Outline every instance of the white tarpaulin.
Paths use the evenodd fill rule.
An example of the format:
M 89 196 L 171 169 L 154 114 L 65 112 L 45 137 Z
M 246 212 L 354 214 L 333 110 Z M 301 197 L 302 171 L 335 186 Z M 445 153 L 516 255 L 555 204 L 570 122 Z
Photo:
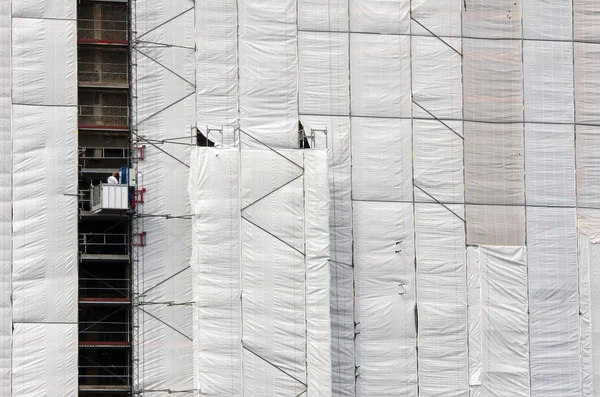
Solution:
M 177 0 L 166 2 L 154 0 L 144 0 L 135 2 L 133 17 L 136 45 L 132 61 L 136 66 L 134 78 L 137 82 L 135 86 L 136 137 L 144 137 L 138 145 L 145 145 L 144 160 L 138 162 L 138 189 L 146 189 L 143 204 L 138 204 L 137 212 L 146 216 L 138 221 L 136 233 L 145 233 L 145 246 L 136 248 L 139 259 L 134 285 L 134 295 L 139 296 L 134 317 L 137 321 L 133 349 L 137 361 L 133 365 L 136 390 L 170 390 L 184 397 L 193 395 L 193 337 L 192 283 L 189 265 L 191 253 L 191 222 L 187 217 L 191 212 L 186 186 L 188 178 L 188 167 L 191 149 L 187 145 L 195 143 L 195 127 L 196 110 L 195 101 L 194 2 L 190 0 Z M 170 142 L 151 145 L 145 139 Z
M 0 395 L 11 397 L 11 361 L 12 339 L 12 302 L 11 298 L 12 292 L 11 282 L 12 278 L 12 265 L 11 261 L 12 251 L 11 239 L 12 221 L 12 171 L 11 102 L 11 64 L 9 56 L 11 49 L 11 25 L 10 2 L 0 2 L 0 55 L 3 59 L 0 63 L 0 289 Z
M 600 297 L 600 273 L 597 268 L 600 261 L 600 246 L 597 239 L 593 239 L 584 233 L 579 233 L 579 287 L 580 291 L 579 304 L 581 323 L 581 395 L 585 397 L 591 397 L 596 395 L 600 389 L 600 310 L 598 304 Z
M 13 104 L 72 106 L 77 105 L 77 61 L 76 22 L 72 20 L 39 19 L 29 18 L 13 18 L 12 41 Z
M 576 209 L 528 207 L 527 220 L 528 250 L 527 254 L 529 285 L 531 390 L 533 396 L 557 397 L 562 396 L 578 396 L 580 391 L 579 344 L 580 333 L 579 324 L 577 249 Z
M 417 375 L 415 289 L 413 204 L 370 202 L 355 201 L 354 206 L 354 260 L 356 276 L 356 315 L 357 328 L 356 347 L 357 375 L 356 386 L 357 396 L 363 397 L 374 396 L 398 396 L 417 397 Z
M 411 112 L 410 43 L 410 36 L 366 34 L 351 34 L 350 38 L 351 100 L 352 112 L 353 116 L 394 117 L 409 117 Z
M 78 367 L 77 324 L 32 324 L 14 323 L 12 397 L 45 397 L 66 396 L 73 397 L 78 395 L 78 383 L 77 379 Z
M 237 124 L 238 116 L 238 101 L 237 24 L 237 13 L 236 0 L 209 0 L 195 3 L 196 11 L 196 78 L 197 124 L 199 129 L 206 134 L 208 128 L 222 130 L 226 137 L 221 137 L 216 134 L 209 134 L 209 138 L 217 143 L 231 144 L 233 129 Z
M 469 273 L 469 300 L 474 304 L 469 313 L 471 334 L 470 341 L 472 371 L 470 381 L 471 385 L 476 386 L 480 385 L 479 395 L 488 397 L 515 396 L 530 397 L 528 325 L 528 313 L 526 248 L 522 247 L 482 247 L 468 247 Z
M 329 307 L 329 195 L 327 187 L 327 165 L 325 153 L 320 151 L 307 152 L 286 150 L 279 152 L 250 149 L 219 149 L 199 148 L 194 150 L 189 189 L 195 218 L 193 232 L 194 248 L 191 265 L 194 271 L 195 318 L 196 379 L 196 387 L 205 395 L 238 395 L 241 388 L 246 396 L 296 396 L 304 392 L 309 396 L 331 396 L 331 379 Z
M 419 396 L 446 396 L 469 397 L 468 376 L 467 319 L 467 299 L 465 245 L 465 224 L 460 218 L 439 204 L 416 204 L 416 261 L 417 268 L 416 281 L 419 336 L 418 338 Z M 463 205 L 452 205 L 449 209 L 460 215 L 465 211 Z
M 283 0 L 260 2 L 249 0 L 240 0 L 238 4 L 239 52 L 239 94 L 240 128 L 261 142 L 275 148 L 298 148 L 298 94 L 297 17 L 296 0 Z M 259 148 L 261 144 L 248 136 L 242 135 L 241 139 L 248 145 Z
M 15 322 L 77 322 L 78 273 L 77 268 L 77 154 L 76 148 L 77 126 L 76 107 L 27 106 L 13 105 L 13 249 L 13 305 Z

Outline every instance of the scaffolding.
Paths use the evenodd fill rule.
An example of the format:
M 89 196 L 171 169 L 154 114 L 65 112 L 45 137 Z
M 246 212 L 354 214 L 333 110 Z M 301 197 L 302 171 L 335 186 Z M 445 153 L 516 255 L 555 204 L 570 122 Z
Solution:
M 128 3 L 124 1 L 89 0 L 78 2 L 78 82 L 79 92 L 78 115 L 79 133 L 78 137 L 79 169 L 79 289 L 79 395 L 83 397 L 107 396 L 114 397 L 132 396 L 132 363 L 131 359 L 132 321 L 131 257 L 132 251 L 131 216 L 132 190 L 124 174 L 120 185 L 104 185 L 113 171 L 129 166 L 131 157 L 130 143 L 129 78 L 129 44 Z

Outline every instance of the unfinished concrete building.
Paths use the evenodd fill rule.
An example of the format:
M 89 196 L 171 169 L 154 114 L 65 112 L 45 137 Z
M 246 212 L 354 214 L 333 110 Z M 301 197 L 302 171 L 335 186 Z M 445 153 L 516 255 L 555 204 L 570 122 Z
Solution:
M 591 397 L 600 395 L 600 38 L 600 2 L 591 0 L 5 0 L 0 3 L 0 312 L 0 396 L 162 397 L 170 396 L 319 397 Z

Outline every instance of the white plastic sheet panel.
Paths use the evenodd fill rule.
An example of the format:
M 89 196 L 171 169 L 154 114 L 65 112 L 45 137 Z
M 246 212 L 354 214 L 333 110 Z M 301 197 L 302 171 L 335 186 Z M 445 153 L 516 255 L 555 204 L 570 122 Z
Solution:
M 411 113 L 410 36 L 366 34 L 350 34 L 351 99 L 352 115 L 357 116 L 390 117 L 410 117 Z
M 319 130 L 315 132 L 315 144 L 317 149 L 327 149 L 329 167 L 328 167 L 330 199 L 330 213 L 329 217 L 330 243 L 331 303 L 330 308 L 332 340 L 332 379 L 334 396 L 354 396 L 354 318 L 353 297 L 354 293 L 352 261 L 352 220 L 350 146 L 350 118 L 343 117 L 301 116 L 301 121 L 306 131 Z
M 14 323 L 12 397 L 26 397 L 77 396 L 78 390 L 77 368 L 78 362 L 78 350 L 77 341 L 78 333 L 77 324 L 28 324 Z
M 199 325 L 194 328 L 194 375 L 195 381 L 194 388 L 201 390 L 201 395 L 210 396 L 241 396 L 242 384 L 240 377 L 242 366 L 241 346 L 240 263 L 240 237 L 239 162 L 239 151 L 202 148 L 192 152 L 189 190 L 193 213 L 198 215 L 193 219 L 193 251 L 191 263 L 192 268 L 194 297 L 196 304 L 194 321 Z
M 555 208 L 529 207 L 527 215 L 529 285 L 531 390 L 533 396 L 578 396 L 580 391 L 579 347 L 580 343 L 578 288 L 577 243 L 577 214 L 574 208 Z
M 489 245 L 523 245 L 525 238 L 524 207 L 520 207 L 524 202 L 524 165 L 523 154 L 524 150 L 522 124 L 473 123 L 465 121 L 465 195 L 467 203 L 467 219 L 468 243 L 472 245 L 484 244 Z
M 77 2 L 70 0 L 14 0 L 12 3 L 12 14 L 14 18 L 37 18 L 60 19 L 76 19 L 76 12 Z
M 467 37 L 504 39 L 517 38 L 521 38 L 521 24 L 522 4 L 521 0 L 474 0 L 465 2 L 467 10 L 463 13 L 463 36 Z
M 238 90 L 237 35 L 237 13 L 236 0 L 211 0 L 196 3 L 196 78 L 197 120 L 198 128 L 206 134 L 206 127 L 227 130 L 228 138 L 231 138 L 231 131 L 236 126 L 238 118 Z M 217 144 L 221 139 L 213 137 Z
M 356 351 L 359 376 L 356 381 L 357 396 L 398 396 L 417 397 L 417 377 L 415 291 L 413 204 L 395 203 L 353 202 L 354 208 L 354 259 L 356 278 L 356 321 L 360 323 L 357 328 Z
M 13 106 L 13 234 L 13 301 L 15 322 L 77 322 L 77 293 L 78 289 L 77 256 L 77 111 L 75 107 Z
M 525 110 L 525 120 L 529 122 L 543 122 L 572 123 L 574 117 L 573 104 L 573 48 L 571 43 L 564 42 L 524 41 L 524 88 Z
M 239 88 L 240 128 L 263 143 L 275 148 L 298 148 L 298 101 L 297 16 L 296 0 L 257 2 L 250 0 L 240 0 L 238 5 L 239 37 Z M 241 138 L 248 146 L 261 147 L 260 143 L 243 134 Z
M 410 29 L 410 0 L 349 0 L 350 20 L 350 28 L 352 32 L 365 32 L 387 34 L 408 34 Z
M 0 61 L 0 192 L 0 324 L 0 396 L 11 396 L 11 361 L 12 339 L 12 305 L 11 296 L 12 292 L 11 279 L 12 272 L 11 255 L 12 249 L 11 244 L 12 200 L 12 148 L 11 125 L 11 63 L 9 55 L 11 50 L 11 26 L 10 3 L 0 3 L 0 52 L 2 61 Z
M 274 384 L 274 395 L 299 394 L 305 389 L 306 373 L 306 289 L 304 247 L 304 220 L 303 178 L 295 178 L 290 172 L 302 171 L 297 166 L 271 151 L 251 150 L 242 149 L 241 170 L 241 191 L 243 208 L 248 207 L 242 211 L 242 307 L 243 347 L 278 367 L 296 381 L 290 391 L 280 385 Z M 244 361 L 243 372 L 243 383 L 246 390 L 260 390 L 260 385 L 268 379 L 268 373 L 264 373 L 260 367 Z M 270 184 L 278 176 L 290 175 L 282 183 L 289 183 L 252 205 L 251 203 L 280 186 L 279 182 Z M 302 155 L 300 151 L 283 151 L 282 155 L 302 165 Z M 265 192 L 255 189 L 264 187 Z
M 322 115 L 348 115 L 350 102 L 349 94 L 348 63 L 348 34 L 342 33 L 300 32 L 298 45 L 300 53 L 299 62 L 299 88 L 300 114 Z
M 135 379 L 140 379 L 135 389 L 148 390 L 173 390 L 186 397 L 193 395 L 193 320 L 191 272 L 189 268 L 191 252 L 191 221 L 187 219 L 166 219 L 158 217 L 144 218 L 142 231 L 146 232 L 146 245 L 140 248 L 140 259 L 137 283 L 141 306 L 137 309 L 139 317 L 139 336 L 134 346 L 139 362 Z M 141 45 L 133 52 L 137 66 L 137 134 L 158 141 L 176 138 L 178 143 L 191 143 L 196 141 L 192 136 L 196 113 L 194 89 L 195 68 L 194 41 L 194 3 L 190 0 L 177 0 L 168 2 L 145 0 L 136 2 L 136 33 L 140 40 L 166 44 L 168 46 Z M 138 163 L 141 187 L 148 189 L 144 195 L 145 203 L 138 209 L 142 214 L 181 216 L 189 215 L 191 211 L 187 190 L 188 168 L 177 160 L 189 165 L 190 157 L 190 146 L 172 144 L 158 145 L 162 151 L 146 143 L 143 160 Z M 166 305 L 171 301 L 176 305 Z
M 407 119 L 362 118 L 352 117 L 352 164 L 353 200 L 377 200 L 408 201 L 412 200 L 412 172 L 411 121 Z
M 417 296 L 419 324 L 418 342 L 419 392 L 419 396 L 469 396 L 468 377 L 467 321 L 467 299 L 465 245 L 465 225 L 461 219 L 439 204 L 417 204 L 415 209 L 416 223 Z M 450 205 L 450 209 L 459 215 L 465 210 L 463 205 Z
M 509 124 L 477 123 L 465 122 L 465 159 L 466 199 L 468 203 L 477 204 L 524 204 L 524 159 L 523 124 Z
M 325 151 L 308 150 L 304 152 L 305 176 L 305 203 L 306 275 L 306 311 L 307 365 L 309 369 L 307 376 L 308 397 L 326 397 L 332 395 L 331 335 L 330 312 L 329 224 L 330 200 L 328 188 L 327 155 Z
M 480 256 L 478 247 L 471 247 L 466 250 L 467 273 L 468 328 L 469 376 L 469 382 L 470 396 L 481 396 L 482 349 L 481 326 L 481 293 L 480 270 Z
M 18 104 L 41 105 L 70 105 L 75 106 L 77 102 L 77 79 L 76 75 L 77 67 L 76 21 L 69 21 L 48 19 L 14 18 L 12 24 L 12 77 L 13 103 Z
M 523 38 L 530 39 L 563 40 L 570 40 L 572 37 L 572 3 L 567 1 L 528 0 L 523 2 Z M 580 0 L 575 0 L 576 3 Z
M 461 35 L 461 12 L 463 5 L 463 1 L 459 0 L 412 0 L 412 16 L 415 21 L 412 21 L 411 31 L 413 35 L 416 34 L 431 35 L 430 31 L 439 36 L 456 37 Z
M 522 83 L 523 71 L 521 41 L 513 40 L 497 40 L 463 39 L 463 68 L 465 119 L 473 121 L 504 122 L 523 121 L 523 92 Z
M 585 207 L 600 207 L 600 196 L 598 193 L 600 190 L 600 157 L 598 154 L 600 150 L 600 127 L 586 126 L 578 125 L 576 130 L 577 134 L 577 167 L 577 191 L 578 205 Z
M 310 396 L 331 396 L 331 340 L 329 306 L 330 302 L 329 245 L 329 204 L 327 158 L 325 151 L 280 151 L 241 149 L 219 149 L 199 148 L 194 151 L 189 189 L 195 215 L 193 267 L 196 308 L 195 318 L 197 387 L 207 395 L 238 395 L 241 389 L 246 396 L 296 396 L 305 392 Z
M 469 291 L 469 295 L 479 293 L 480 312 L 478 316 L 480 338 L 474 339 L 475 345 L 480 339 L 480 371 L 481 396 L 530 396 L 528 326 L 527 268 L 525 247 L 486 247 L 468 247 L 468 258 L 479 263 L 478 283 L 474 280 L 469 280 L 469 288 L 474 287 L 476 291 Z M 470 278 L 477 278 L 476 270 L 470 273 Z M 476 353 L 471 357 L 478 366 Z
M 413 67 L 412 74 L 413 83 L 412 88 L 414 102 L 413 111 L 421 117 L 444 119 L 462 119 L 462 90 L 461 67 L 461 56 L 453 48 L 460 52 L 461 39 L 445 39 L 447 45 L 435 37 L 420 37 L 414 36 L 412 40 Z
M 414 184 L 419 187 L 415 189 L 415 196 L 418 202 L 424 201 L 433 202 L 432 196 L 437 200 L 443 203 L 462 203 L 464 199 L 463 166 L 463 140 L 457 135 L 462 133 L 462 121 L 445 121 L 444 124 L 436 120 L 413 120 L 414 174 Z
M 575 94 L 576 110 L 575 115 L 577 123 L 596 124 L 600 124 L 600 108 L 597 106 L 600 100 L 600 45 L 587 43 L 574 43 L 575 81 Z
M 595 396 L 600 388 L 600 338 L 600 310 L 597 303 L 600 298 L 600 276 L 597 265 L 600 261 L 600 246 L 597 239 L 589 237 L 583 233 L 579 233 L 579 245 L 580 297 L 579 297 L 581 320 L 581 383 L 582 387 L 581 395 L 587 397 Z
M 600 4 L 593 0 L 574 0 L 573 3 L 574 31 L 574 40 L 597 41 L 600 39 Z
M 348 31 L 348 0 L 298 0 L 298 26 L 300 30 L 331 31 Z
M 575 170 L 574 129 L 573 125 L 537 124 L 527 123 L 525 127 L 525 173 L 527 180 L 527 201 L 529 205 L 546 206 L 574 206 L 576 201 Z

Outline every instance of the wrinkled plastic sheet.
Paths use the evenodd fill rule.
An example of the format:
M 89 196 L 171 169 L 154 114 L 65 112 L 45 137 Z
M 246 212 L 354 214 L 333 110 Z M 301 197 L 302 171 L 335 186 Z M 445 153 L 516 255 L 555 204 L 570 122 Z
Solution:
M 137 311 L 139 333 L 134 345 L 139 365 L 134 364 L 136 390 L 173 390 L 186 397 L 193 395 L 193 337 L 192 282 L 189 269 L 191 252 L 191 220 L 185 218 L 191 211 L 187 190 L 182 187 L 187 186 L 190 156 L 191 147 L 181 144 L 164 144 L 155 146 L 145 143 L 144 161 L 138 162 L 139 188 L 145 188 L 144 201 L 138 209 L 141 213 L 155 216 L 143 218 L 143 230 L 146 234 L 146 245 L 139 248 L 140 259 L 134 293 L 142 294 Z M 137 96 L 137 135 L 157 141 L 168 140 L 186 144 L 195 143 L 195 104 L 194 3 L 190 0 L 171 1 L 143 0 L 136 3 L 136 31 L 141 40 L 168 45 L 139 45 L 134 53 L 137 70 L 136 80 Z M 167 213 L 173 218 L 165 219 Z
M 600 196 L 598 193 L 600 190 L 600 156 L 597 154 L 600 153 L 600 134 L 599 127 L 592 126 L 576 125 L 577 141 L 577 157 L 576 157 L 578 205 L 584 207 L 600 207 Z
M 24 18 L 12 18 L 12 88 L 13 104 L 72 106 L 77 105 L 77 65 L 76 22 L 63 20 Z
M 575 100 L 576 104 L 575 115 L 577 123 L 592 124 L 600 124 L 600 110 L 597 105 L 600 100 L 600 45 L 589 43 L 583 43 L 575 42 L 574 47 L 575 77 Z
M 524 41 L 524 80 L 525 118 L 526 122 L 573 123 L 573 48 L 571 43 L 566 42 Z
M 530 396 L 528 324 L 527 268 L 525 247 L 495 246 L 467 247 L 467 253 L 469 272 L 469 302 L 474 304 L 469 313 L 471 375 L 470 382 L 481 396 Z
M 12 397 L 63 396 L 76 396 L 78 392 L 78 328 L 77 324 L 47 324 L 15 323 L 13 333 L 13 360 Z
M 463 12 L 463 36 L 473 38 L 514 39 L 521 38 L 521 28 L 522 0 L 475 0 L 466 2 L 467 11 Z
M 415 208 L 416 224 L 416 267 L 419 336 L 418 340 L 419 396 L 469 396 L 467 332 L 467 298 L 465 244 L 465 224 L 460 218 L 439 204 L 417 204 Z M 449 209 L 460 215 L 464 212 L 464 205 L 450 205 Z
M 417 397 L 416 313 L 414 251 L 413 204 L 354 201 L 354 259 L 356 279 L 356 300 L 355 313 L 357 325 L 356 349 L 357 373 L 356 386 L 357 396 L 400 396 Z
M 195 217 L 193 221 L 192 254 L 191 261 L 195 307 L 194 312 L 194 353 L 194 387 L 207 396 L 241 395 L 242 383 L 240 377 L 242 366 L 241 348 L 240 261 L 240 245 L 239 156 L 238 150 L 221 150 L 199 149 L 192 152 L 190 176 L 188 187 L 193 213 L 203 215 Z
M 367 34 L 350 34 L 350 40 L 351 98 L 352 114 L 356 116 L 385 117 L 410 117 L 411 113 L 410 42 L 410 36 Z
M 360 200 L 410 201 L 412 197 L 412 173 L 411 120 L 407 119 L 377 118 L 366 118 L 352 117 L 352 165 L 353 199 Z
M 196 76 L 197 124 L 199 129 L 206 135 L 208 129 L 223 130 L 224 137 L 220 137 L 218 133 L 209 134 L 209 139 L 218 144 L 232 145 L 233 141 L 233 130 L 237 124 L 238 116 L 238 97 L 237 26 L 237 13 L 236 0 L 209 0 L 195 3 L 196 25 Z
M 437 36 L 448 37 L 456 37 L 461 35 L 461 13 L 463 6 L 463 1 L 459 0 L 412 0 L 412 18 L 411 33 L 414 35 L 431 35 L 431 32 Z
M 413 115 L 422 118 L 453 119 L 462 119 L 462 95 L 461 58 L 459 54 L 461 47 L 460 39 L 445 38 L 445 43 L 434 37 L 423 37 L 413 36 L 412 41 L 412 52 L 413 62 L 412 73 L 413 108 Z
M 332 379 L 334 396 L 354 396 L 354 315 L 353 300 L 354 292 L 352 261 L 352 219 L 350 149 L 350 119 L 346 117 L 301 116 L 301 121 L 307 133 L 315 132 L 315 148 L 326 150 L 328 155 L 328 172 L 330 199 L 329 227 L 330 231 L 330 254 L 331 292 L 330 308 L 332 341 Z
M 17 18 L 64 19 L 76 20 L 76 14 L 77 2 L 70 0 L 19 0 L 12 2 L 12 17 Z
M 463 62 L 464 116 L 465 120 L 488 122 L 514 122 L 523 120 L 523 70 L 521 41 L 509 40 L 463 39 Z
M 572 36 L 572 2 L 564 1 L 528 0 L 523 3 L 523 11 L 524 15 L 523 24 L 523 34 L 524 38 L 529 39 L 563 40 L 571 40 Z M 575 0 L 576 3 L 582 0 Z M 591 27 L 587 25 L 587 30 Z
M 300 30 L 329 31 L 339 31 L 343 32 L 348 30 L 348 0 L 331 0 L 327 1 L 319 0 L 298 0 L 298 26 Z
M 527 201 L 528 205 L 545 206 L 574 206 L 576 201 L 575 170 L 574 125 L 538 124 L 527 124 L 525 126 L 525 168 L 527 183 Z
M 247 147 L 261 147 L 265 144 L 275 148 L 295 148 L 299 147 L 298 130 L 298 71 L 297 42 L 298 38 L 297 25 L 297 9 L 295 0 L 283 0 L 275 2 L 257 2 L 249 0 L 240 0 L 238 5 L 239 37 L 239 96 L 240 128 L 256 140 L 245 134 L 240 137 Z
M 73 107 L 28 106 L 13 105 L 12 131 L 13 135 L 13 303 L 15 322 L 77 322 L 78 271 L 77 267 L 77 109 Z
M 599 4 L 594 0 L 573 0 L 573 7 L 574 31 L 574 40 L 597 41 L 600 39 L 600 11 Z
M 349 0 L 350 24 L 350 28 L 352 32 L 364 32 L 386 34 L 408 34 L 410 29 L 410 0 Z
M 584 233 L 579 233 L 579 286 L 580 290 L 579 305 L 581 324 L 581 395 L 587 397 L 595 396 L 600 388 L 600 351 L 599 347 L 600 341 L 600 311 L 597 304 L 600 298 L 600 276 L 597 265 L 600 260 L 600 246 L 597 239 L 590 237 Z
M 199 148 L 194 150 L 189 188 L 194 210 L 194 249 L 191 263 L 195 277 L 196 320 L 197 387 L 211 395 L 234 394 L 241 389 L 248 396 L 278 395 L 295 396 L 304 392 L 311 396 L 331 396 L 331 340 L 329 306 L 330 277 L 329 262 L 329 195 L 327 183 L 327 157 L 324 151 L 301 151 L 283 150 L 277 153 L 268 150 Z M 223 324 L 227 324 L 228 332 L 222 332 Z
M 11 396 L 11 362 L 12 340 L 12 265 L 11 261 L 12 249 L 11 241 L 12 219 L 12 147 L 11 124 L 11 64 L 8 60 L 11 49 L 11 26 L 10 3 L 4 2 L 0 4 L 0 53 L 3 60 L 0 64 L 0 289 L 0 394 L 4 396 Z
M 348 34 L 340 33 L 300 32 L 298 41 L 299 51 L 299 88 L 300 114 L 319 115 L 349 115 L 349 99 L 348 58 Z
M 580 395 L 580 369 L 579 365 L 580 341 L 578 289 L 577 244 L 577 217 L 575 208 L 555 208 L 529 207 L 527 212 L 529 300 L 531 391 L 534 396 L 558 397 L 568 395 Z

